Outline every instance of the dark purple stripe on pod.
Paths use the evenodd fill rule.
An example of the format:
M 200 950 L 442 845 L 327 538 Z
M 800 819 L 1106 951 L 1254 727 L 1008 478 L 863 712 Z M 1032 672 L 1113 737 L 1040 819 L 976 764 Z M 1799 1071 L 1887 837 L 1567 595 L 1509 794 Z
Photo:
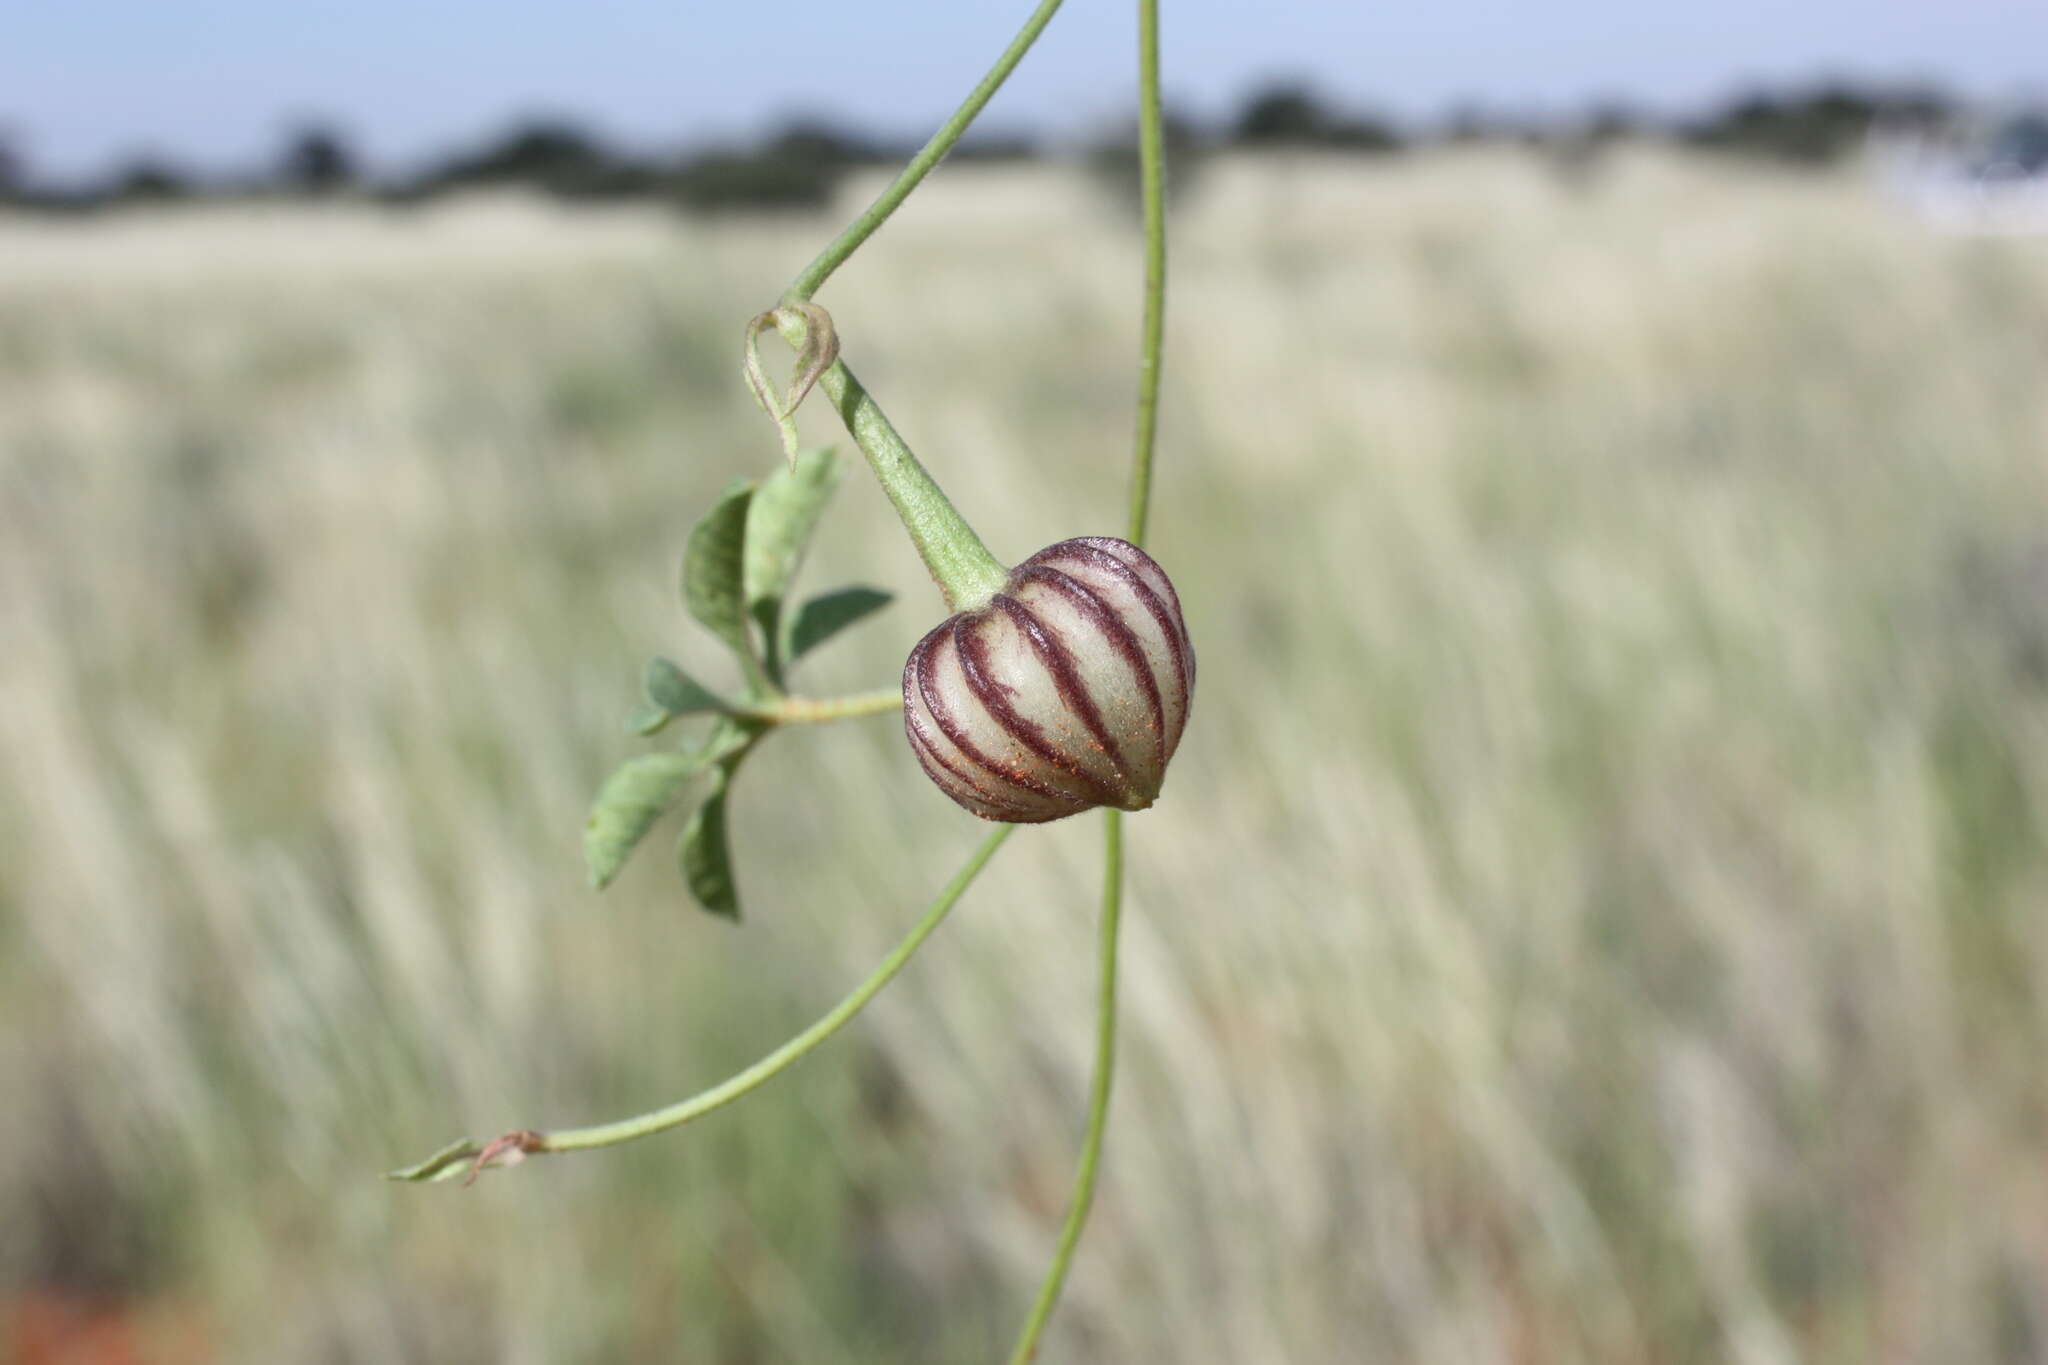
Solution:
M 1075 800 L 1056 805 L 1044 800 L 1031 804 L 1020 798 L 1002 796 L 991 792 L 953 764 L 931 744 L 919 728 L 910 730 L 912 748 L 928 777 L 958 803 L 976 802 L 991 808 L 994 814 L 978 811 L 985 818 L 1001 819 L 1014 823 L 1039 823 L 1086 808 L 1085 803 Z
M 992 602 L 1030 642 L 1034 652 L 1051 677 L 1062 704 L 1079 719 L 1114 772 L 1125 801 L 1137 794 L 1128 763 L 1115 737 L 1108 730 L 1102 716 L 1082 678 L 1069 642 L 1017 599 L 1001 593 Z M 1071 753 L 1063 750 L 1058 757 L 1082 767 Z M 1101 781 L 1091 770 L 1086 776 Z
M 1071 756 L 1050 742 L 1036 723 L 1019 713 L 1009 700 L 1009 686 L 992 676 L 988 667 L 988 646 L 969 614 L 954 617 L 952 637 L 967 685 L 995 721 L 1016 742 L 1086 788 L 1086 800 L 1100 804 L 1114 803 L 1118 794 Z M 990 605 L 1017 622 L 1019 613 L 1037 627 L 1036 619 L 1006 594 L 997 594 Z M 1067 700 L 1067 687 L 1055 672 L 1054 678 L 1063 700 Z M 1040 658 L 1052 668 L 1041 649 Z M 1046 634 L 1040 626 L 1037 634 Z
M 1013 577 L 1013 581 L 1042 583 L 1074 607 L 1124 661 L 1147 700 L 1160 766 L 1167 756 L 1164 705 L 1158 682 L 1141 641 L 1115 610 L 1088 587 L 1052 565 L 1041 563 L 1022 568 Z M 1097 735 L 1128 780 L 1132 774 L 1119 745 L 1105 732 Z M 1090 698 L 1090 714 L 1097 714 Z
M 1112 574 L 1131 590 L 1159 626 L 1173 661 L 1179 687 L 1179 709 L 1183 725 L 1191 704 L 1193 685 L 1193 655 L 1176 601 L 1170 605 L 1162 600 L 1142 576 L 1120 557 L 1104 548 L 1102 543 L 1093 539 L 1076 539 L 1049 548 L 1026 563 L 1051 561 L 1068 554 Z M 1110 541 L 1115 545 L 1141 556 L 1142 552 L 1122 541 Z M 1168 751 L 1177 745 L 1178 733 L 1169 738 Z
M 963 758 L 999 781 L 1049 799 L 1065 803 L 1077 801 L 1076 796 L 1041 781 L 1027 772 L 1011 771 L 994 761 L 976 744 L 940 694 L 932 658 L 940 637 L 950 631 L 958 660 L 968 676 L 969 688 L 973 688 L 972 673 L 960 648 L 960 627 L 967 617 L 954 617 L 929 634 L 913 654 L 910 667 L 915 674 L 918 696 L 937 727 Z

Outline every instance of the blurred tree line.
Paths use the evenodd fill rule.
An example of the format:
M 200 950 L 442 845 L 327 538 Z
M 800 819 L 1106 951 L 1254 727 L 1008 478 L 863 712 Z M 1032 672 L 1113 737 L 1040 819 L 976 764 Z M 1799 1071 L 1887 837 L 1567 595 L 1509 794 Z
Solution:
M 373 174 L 337 126 L 310 123 L 290 131 L 271 164 L 246 175 L 208 178 L 156 156 L 134 157 L 97 184 L 60 190 L 36 183 L 17 140 L 0 127 L 0 204 L 59 210 L 206 197 L 318 197 L 348 195 L 411 204 L 464 188 L 524 188 L 571 200 L 653 200 L 698 212 L 813 208 L 825 203 L 845 174 L 863 167 L 893 165 L 910 156 L 916 144 L 868 135 L 815 118 L 792 122 L 749 145 L 701 148 L 682 154 L 641 153 L 615 146 L 565 117 L 522 121 L 478 148 L 449 155 L 411 175 Z M 1212 128 L 1178 116 L 1171 121 L 1175 148 L 1189 164 L 1205 152 L 1306 150 L 1380 157 L 1431 144 L 1497 142 L 1549 149 L 1569 158 L 1623 140 L 1654 140 L 1805 167 L 1829 166 L 1853 152 L 1875 127 L 1899 125 L 1938 129 L 1968 113 L 1958 102 L 1931 88 L 1884 89 L 1837 82 L 1799 90 L 1747 92 L 1699 115 L 1662 119 L 1610 102 L 1570 116 L 1517 115 L 1463 105 L 1429 128 L 1405 127 L 1389 117 L 1342 107 L 1302 82 L 1277 82 L 1251 92 L 1234 115 Z M 1068 153 L 1029 134 L 1009 133 L 972 139 L 953 154 L 956 160 L 1026 160 Z M 1108 178 L 1122 178 L 1132 132 L 1126 126 L 1081 148 L 1083 162 Z

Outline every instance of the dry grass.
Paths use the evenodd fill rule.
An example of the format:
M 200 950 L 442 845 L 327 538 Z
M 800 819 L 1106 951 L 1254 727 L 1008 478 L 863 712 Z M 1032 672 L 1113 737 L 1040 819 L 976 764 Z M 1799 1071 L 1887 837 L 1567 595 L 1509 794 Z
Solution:
M 1218 166 L 1192 187 L 1178 229 L 1158 551 L 1181 585 L 1204 666 L 1194 723 L 1159 809 L 1134 821 L 1126 1068 L 1100 1205 L 1050 1355 L 1074 1361 L 2021 1362 L 2048 1356 L 2048 461 L 2048 245 L 1933 238 L 1845 182 L 1782 180 L 1642 156 L 1575 187 L 1528 161 L 1471 156 L 1360 170 L 1310 163 Z M 577 833 L 649 652 L 711 660 L 669 584 L 686 526 L 720 484 L 777 458 L 736 377 L 738 329 L 830 229 L 825 221 L 720 224 L 480 203 L 406 218 L 292 211 L 0 226 L 0 1087 L 0 1287 L 122 1304 L 143 1336 L 245 1361 L 964 1360 L 990 1357 L 1022 1308 L 1062 1201 L 1085 1085 L 1097 826 L 1079 820 L 1017 840 L 907 977 L 834 1048 L 743 1108 L 639 1149 L 535 1164 L 464 1192 L 384 1187 L 374 1173 L 458 1133 L 604 1118 L 683 1093 L 767 1048 L 865 970 L 978 834 L 917 776 L 886 721 L 782 739 L 744 775 L 735 818 L 752 919 L 737 933 L 692 912 L 658 848 L 601 899 L 580 889 Z M 1136 238 L 1080 179 L 960 170 L 944 174 L 828 291 L 850 358 L 1001 556 L 1119 524 L 1136 315 Z M 881 581 L 903 602 L 812 668 L 817 691 L 885 684 L 938 608 L 872 485 L 851 479 L 807 581 Z

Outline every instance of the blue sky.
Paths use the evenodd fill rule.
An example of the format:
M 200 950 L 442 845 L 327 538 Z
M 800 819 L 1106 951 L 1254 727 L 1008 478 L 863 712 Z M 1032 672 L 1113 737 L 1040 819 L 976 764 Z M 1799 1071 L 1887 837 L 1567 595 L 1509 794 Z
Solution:
M 655 147 L 754 132 L 790 112 L 832 112 L 889 133 L 919 133 L 944 113 L 1004 44 L 1029 7 L 1020 0 L 775 0 L 744 4 L 675 0 L 352 0 L 0 0 L 0 120 L 39 170 L 68 177 L 104 169 L 114 158 L 147 149 L 211 171 L 268 159 L 289 122 L 311 116 L 340 122 L 378 163 L 389 167 L 483 137 L 524 112 L 573 114 L 612 136 Z M 1782 82 L 1831 73 L 1878 79 L 1925 78 L 1974 94 L 2009 95 L 2048 90 L 2048 0 L 1726 0 L 1665 4 L 1650 0 L 1409 0 L 1298 0 L 1265 6 L 1229 0 L 1165 0 L 1165 60 L 1170 97 L 1195 113 L 1219 117 L 1264 78 L 1306 76 L 1334 98 L 1421 118 L 1468 97 L 1499 107 L 1570 108 L 1596 96 L 1623 96 L 1655 108 L 1689 108 L 1750 82 Z M 1128 0 L 1071 0 L 989 115 L 990 121 L 1070 131 L 1127 108 L 1133 36 Z

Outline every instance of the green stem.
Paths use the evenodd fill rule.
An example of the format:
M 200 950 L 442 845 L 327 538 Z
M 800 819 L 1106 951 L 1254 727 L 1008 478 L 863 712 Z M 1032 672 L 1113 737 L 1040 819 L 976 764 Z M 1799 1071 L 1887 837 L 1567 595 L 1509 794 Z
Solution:
M 986 604 L 1004 584 L 1008 570 L 992 556 L 849 370 L 836 362 L 825 371 L 821 382 L 885 490 L 951 610 L 971 610 Z M 1036 41 L 1063 1 L 1041 0 L 1020 31 L 964 101 L 876 200 L 816 257 L 791 284 L 773 316 L 785 338 L 801 351 L 811 327 L 798 313 L 835 270 L 877 231 L 957 142 Z M 755 376 L 757 392 L 783 425 L 785 443 L 794 448 L 793 401 L 777 409 L 761 377 Z M 792 387 L 793 398 L 809 384 Z
M 1148 522 L 1162 356 L 1166 251 L 1163 185 L 1164 155 L 1160 89 L 1158 0 L 1138 0 L 1139 30 L 1140 154 L 1145 246 L 1144 310 L 1128 539 L 1142 544 Z M 1054 1257 L 1010 1359 L 1012 1365 L 1024 1365 L 1035 1358 L 1040 1338 L 1056 1305 L 1092 1205 L 1113 1082 L 1115 1058 L 1118 935 L 1122 895 L 1122 812 L 1107 810 L 1096 1057 L 1088 1124 L 1069 1208 Z
M 900 972 L 924 941 L 936 930 L 1015 826 L 1002 825 L 988 836 L 912 929 L 883 960 L 873 973 L 818 1021 L 757 1062 L 715 1086 L 660 1110 L 616 1122 L 549 1133 L 522 1131 L 485 1145 L 466 1139 L 441 1150 L 418 1165 L 390 1173 L 392 1179 L 414 1181 L 447 1179 L 474 1170 L 477 1160 L 502 1153 L 527 1155 L 588 1149 L 619 1144 L 674 1128 L 741 1098 L 797 1062 L 839 1030 Z
M 898 687 L 833 698 L 782 697 L 769 706 L 743 710 L 738 714 L 776 724 L 821 723 L 884 714 L 902 709 L 902 693 Z
M 1144 312 L 1127 539 L 1142 546 L 1148 525 L 1163 354 L 1166 263 L 1163 123 L 1160 84 L 1158 0 L 1139 0 L 1139 125 L 1142 204 L 1145 246 Z
M 991 69 L 958 108 L 879 197 L 808 265 L 786 292 L 785 301 L 808 301 L 829 277 L 895 212 L 920 182 L 954 146 L 1025 55 L 1061 5 L 1062 0 L 1043 0 Z
M 818 381 L 869 463 L 952 612 L 971 610 L 986 604 L 1003 587 L 1009 572 L 990 552 L 907 445 L 868 392 L 842 362 L 835 362 Z M 786 308 L 776 312 L 781 331 L 792 346 L 803 348 L 809 324 L 793 310 Z
M 1116 1040 L 1117 960 L 1122 891 L 1121 811 L 1106 811 L 1103 909 L 1100 930 L 1100 967 L 1096 1049 L 1087 1128 L 1069 1207 L 1053 1260 L 1010 1358 L 1011 1365 L 1024 1365 L 1035 1357 L 1039 1341 L 1057 1302 L 1092 1206 L 1100 1155 L 1106 1130 L 1113 1079 Z
M 936 930 L 1015 826 L 1002 826 L 987 837 L 911 931 L 888 954 L 871 975 L 815 1023 L 760 1060 L 725 1081 L 674 1105 L 626 1120 L 544 1135 L 544 1151 L 569 1151 L 614 1145 L 677 1127 L 740 1098 L 796 1063 L 844 1026 L 901 971 L 925 940 Z

